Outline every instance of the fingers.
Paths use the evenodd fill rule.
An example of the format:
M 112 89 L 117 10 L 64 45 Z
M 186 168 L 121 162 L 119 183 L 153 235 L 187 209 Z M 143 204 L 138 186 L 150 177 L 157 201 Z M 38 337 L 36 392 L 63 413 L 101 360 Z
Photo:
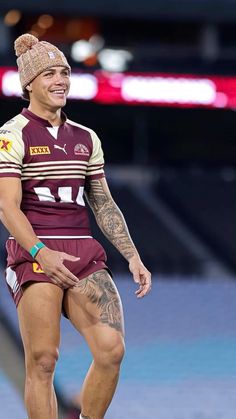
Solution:
M 71 255 L 68 254 L 63 252 L 61 258 L 62 256 L 62 260 L 68 260 L 76 262 L 76 261 L 80 260 L 80 257 L 78 257 Z
M 138 299 L 143 297 L 150 292 L 151 288 L 151 274 L 143 264 L 139 256 L 135 255 L 130 259 L 129 264 L 129 268 L 132 274 L 133 274 L 133 278 L 136 283 L 139 284 L 139 288 L 137 289 L 135 293 Z
M 140 285 L 138 289 L 138 291 L 137 289 L 135 293 L 137 297 L 137 298 L 141 298 L 148 294 L 150 292 L 151 288 L 149 285 Z
M 139 287 L 136 291 L 135 293 L 137 297 L 137 298 L 141 298 L 148 294 L 150 292 L 151 288 L 151 275 L 149 271 L 145 268 L 145 270 L 144 271 L 139 273 Z M 134 278 L 135 282 L 138 282 L 135 280 Z
M 133 272 L 133 278 L 136 283 L 140 283 L 140 273 L 139 269 L 134 269 Z
M 63 266 L 59 267 L 49 274 L 48 275 L 53 282 L 57 284 L 63 288 L 67 288 L 72 287 L 78 284 L 79 280 L 77 277 L 62 264 L 62 265 Z
M 66 253 L 61 253 L 60 260 L 61 258 L 62 263 L 59 269 L 59 272 L 60 278 L 63 283 L 64 284 L 68 286 L 72 286 L 76 285 L 79 281 L 79 279 L 67 268 L 66 267 L 63 262 L 66 260 L 69 260 L 73 262 L 78 262 L 80 259 L 80 257 L 73 256 Z
M 79 257 L 76 257 L 63 252 L 54 251 L 50 249 L 46 249 L 48 250 L 39 254 L 39 262 L 45 274 L 51 279 L 53 283 L 63 288 L 67 288 L 75 286 L 80 281 L 63 263 L 66 259 L 77 263 L 80 259 Z
M 151 286 L 149 284 L 141 285 L 141 283 L 139 287 L 137 291 L 136 289 L 135 295 L 136 293 L 137 298 L 141 298 L 148 294 L 150 292 L 151 288 Z

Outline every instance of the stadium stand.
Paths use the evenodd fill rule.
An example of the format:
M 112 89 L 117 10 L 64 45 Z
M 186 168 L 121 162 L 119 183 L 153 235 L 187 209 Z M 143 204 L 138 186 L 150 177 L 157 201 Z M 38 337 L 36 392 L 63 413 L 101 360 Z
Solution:
M 0 414 L 2 418 L 11 418 L 26 419 L 26 415 L 22 398 L 12 382 L 10 381 L 8 376 L 4 372 L 0 367 L 0 388 L 1 400 L 4 400 L 4 403 L 1 403 L 1 414 Z M 14 403 L 12 402 L 14 399 Z
M 162 171 L 158 182 L 155 187 L 156 196 L 161 197 L 190 228 L 205 242 L 209 245 L 218 258 L 225 261 L 234 273 L 236 269 L 236 262 L 235 258 L 236 246 L 235 240 L 236 232 L 236 198 L 235 194 L 236 180 L 236 171 L 232 168 L 223 168 L 216 170 L 195 170 Z
M 171 230 L 171 226 L 165 226 L 158 215 L 150 211 L 144 199 L 140 196 L 136 196 L 129 186 L 119 185 L 111 182 L 112 195 L 122 210 L 130 230 L 131 235 L 147 265 L 154 272 L 165 274 L 181 274 L 185 275 L 200 272 L 201 268 L 200 262 L 193 254 L 190 248 L 183 244 L 179 238 L 175 236 Z M 107 251 L 109 258 L 109 264 L 114 271 L 125 272 L 127 269 L 127 263 L 112 246 L 108 245 L 108 241 L 104 237 L 97 227 L 93 217 L 91 217 L 92 229 L 94 235 L 98 240 L 102 242 Z

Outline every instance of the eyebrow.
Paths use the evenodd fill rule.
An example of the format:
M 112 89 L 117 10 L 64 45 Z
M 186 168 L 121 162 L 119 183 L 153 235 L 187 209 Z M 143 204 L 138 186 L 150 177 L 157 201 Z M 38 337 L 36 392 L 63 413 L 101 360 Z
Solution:
M 57 67 L 51 67 L 49 68 L 44 70 L 42 73 L 46 73 L 51 71 L 53 72 L 57 72 L 55 71 L 59 68 Z M 65 71 L 69 73 L 70 73 L 70 70 L 66 67 L 62 67 L 60 71 L 62 72 Z

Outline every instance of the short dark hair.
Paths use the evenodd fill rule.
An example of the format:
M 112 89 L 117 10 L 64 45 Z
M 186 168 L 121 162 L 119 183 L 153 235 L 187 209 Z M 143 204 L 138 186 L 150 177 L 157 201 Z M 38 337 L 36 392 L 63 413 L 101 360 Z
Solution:
M 30 101 L 30 97 L 29 92 L 26 88 L 23 89 L 22 98 L 23 100 Z

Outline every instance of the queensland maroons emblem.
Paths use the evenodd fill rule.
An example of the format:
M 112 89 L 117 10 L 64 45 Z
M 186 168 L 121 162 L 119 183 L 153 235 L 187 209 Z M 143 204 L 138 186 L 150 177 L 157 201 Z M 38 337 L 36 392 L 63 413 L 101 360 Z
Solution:
M 76 144 L 74 148 L 74 154 L 77 155 L 84 155 L 88 156 L 89 155 L 89 151 L 87 147 L 85 145 L 81 144 Z

